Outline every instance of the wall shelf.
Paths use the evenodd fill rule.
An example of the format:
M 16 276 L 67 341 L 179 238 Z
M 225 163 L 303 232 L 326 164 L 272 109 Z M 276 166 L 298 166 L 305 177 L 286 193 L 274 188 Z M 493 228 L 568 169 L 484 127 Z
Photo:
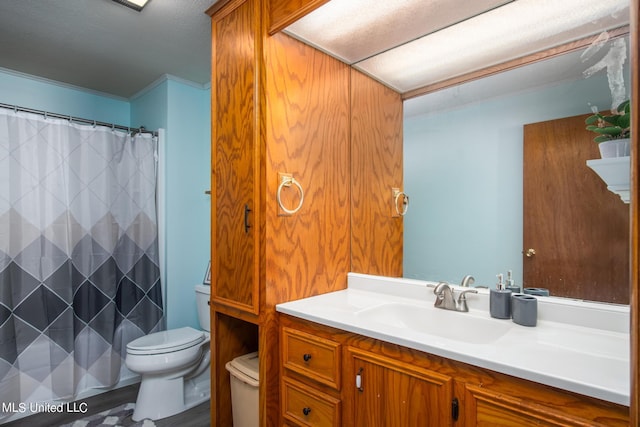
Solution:
M 587 160 L 586 165 L 594 170 L 607 185 L 608 190 L 620 196 L 624 203 L 630 203 L 630 156 L 622 157 Z

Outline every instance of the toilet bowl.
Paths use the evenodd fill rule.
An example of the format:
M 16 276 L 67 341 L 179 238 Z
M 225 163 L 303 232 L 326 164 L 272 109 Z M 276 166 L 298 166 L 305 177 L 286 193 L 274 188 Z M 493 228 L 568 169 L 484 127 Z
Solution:
M 145 418 L 156 420 L 177 414 L 206 401 L 210 398 L 210 383 L 209 316 L 208 303 L 211 287 L 203 285 L 196 285 L 196 299 L 201 330 L 185 327 L 149 334 L 132 341 L 127 346 L 126 365 L 129 370 L 142 376 L 141 382 L 132 419 L 137 422 Z

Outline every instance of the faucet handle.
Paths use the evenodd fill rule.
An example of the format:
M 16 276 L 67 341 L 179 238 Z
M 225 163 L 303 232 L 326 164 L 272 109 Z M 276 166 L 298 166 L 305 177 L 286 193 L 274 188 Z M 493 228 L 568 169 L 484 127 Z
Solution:
M 475 281 L 474 277 L 470 275 L 465 275 L 461 282 L 461 287 L 468 287 L 475 282 Z
M 440 282 L 435 286 L 434 291 L 434 292 L 436 295 L 441 294 L 448 289 L 450 289 L 450 287 L 448 283 L 446 282 Z
M 458 297 L 457 311 L 468 312 L 468 308 L 466 296 L 467 293 L 473 293 L 477 294 L 479 292 L 475 289 L 468 289 L 461 291 Z

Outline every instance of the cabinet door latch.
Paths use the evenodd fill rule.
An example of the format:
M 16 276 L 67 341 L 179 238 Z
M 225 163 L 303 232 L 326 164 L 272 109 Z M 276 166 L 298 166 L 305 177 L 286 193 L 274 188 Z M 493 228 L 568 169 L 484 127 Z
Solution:
M 457 421 L 459 416 L 459 402 L 457 398 L 453 398 L 452 403 L 451 409 L 451 413 L 453 421 Z

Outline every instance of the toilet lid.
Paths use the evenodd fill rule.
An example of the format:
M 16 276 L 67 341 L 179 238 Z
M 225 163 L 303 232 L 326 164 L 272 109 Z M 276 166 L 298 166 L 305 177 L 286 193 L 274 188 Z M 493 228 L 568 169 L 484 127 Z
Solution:
M 164 352 L 172 350 L 177 350 L 190 347 L 199 344 L 205 340 L 205 336 L 203 332 L 189 327 L 174 329 L 149 334 L 132 341 L 127 346 L 128 350 L 147 352 Z

